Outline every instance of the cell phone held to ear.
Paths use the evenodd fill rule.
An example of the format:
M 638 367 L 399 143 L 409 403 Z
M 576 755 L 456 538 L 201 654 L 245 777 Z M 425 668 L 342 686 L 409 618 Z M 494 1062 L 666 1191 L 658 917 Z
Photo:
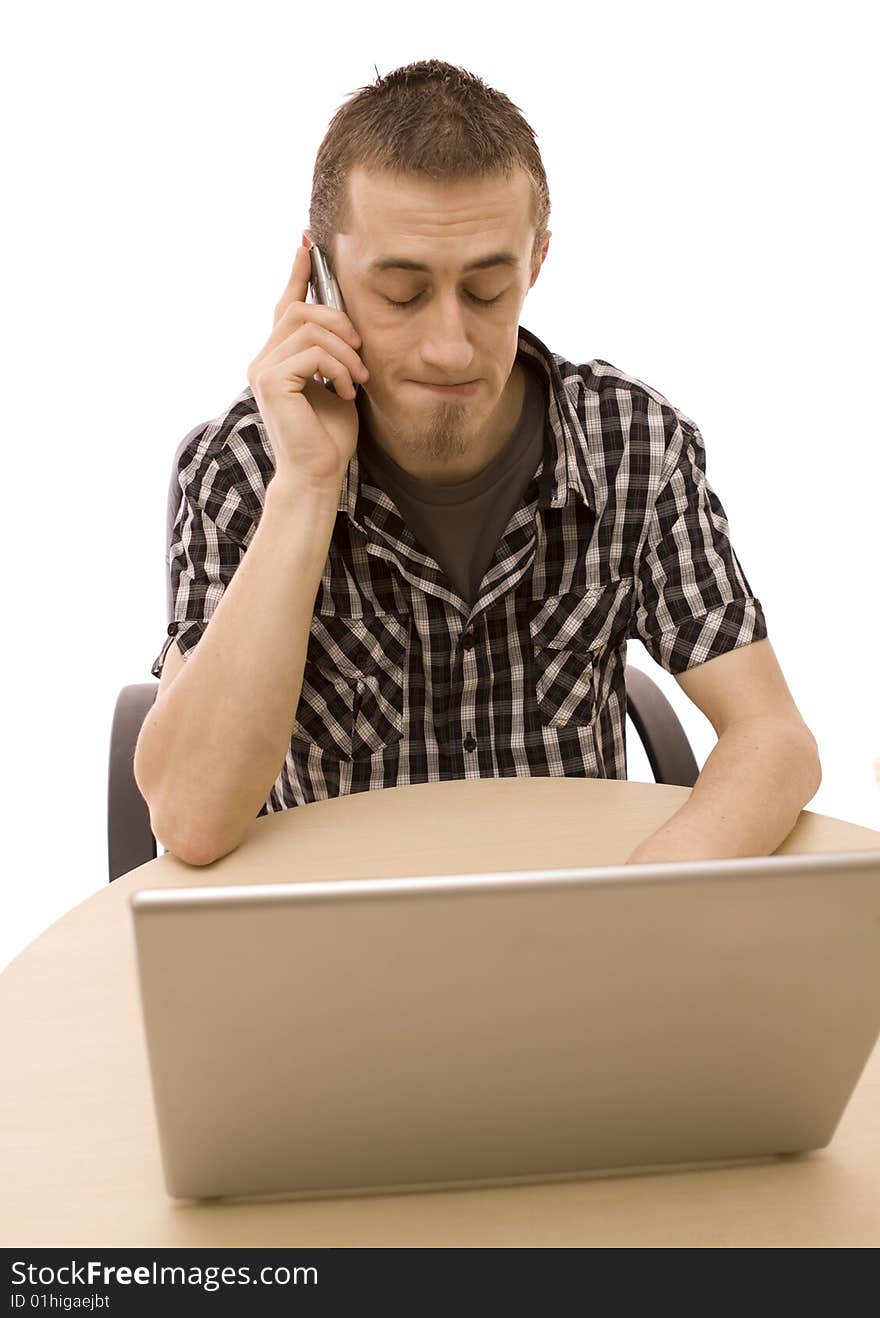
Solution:
M 325 254 L 319 246 L 312 244 L 310 248 L 311 268 L 310 290 L 313 301 L 345 312 L 346 310 L 342 296 Z M 336 392 L 332 382 L 325 378 L 324 383 L 325 387 L 332 392 Z M 359 381 L 354 382 L 356 392 L 360 388 Z

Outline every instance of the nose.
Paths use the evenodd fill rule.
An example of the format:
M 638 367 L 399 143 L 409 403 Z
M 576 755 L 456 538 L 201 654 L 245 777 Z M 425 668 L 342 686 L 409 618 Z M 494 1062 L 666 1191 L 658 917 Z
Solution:
M 420 355 L 426 374 L 432 378 L 464 380 L 473 378 L 469 371 L 475 364 L 474 350 L 470 341 L 465 309 L 454 290 L 447 294 L 436 294 L 421 329 Z

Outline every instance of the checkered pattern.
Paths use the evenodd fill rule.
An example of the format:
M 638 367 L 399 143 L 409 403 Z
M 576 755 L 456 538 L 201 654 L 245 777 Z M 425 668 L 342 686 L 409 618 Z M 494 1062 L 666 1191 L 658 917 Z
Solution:
M 626 778 L 626 638 L 637 637 L 666 671 L 678 673 L 768 635 L 763 614 L 732 548 L 725 511 L 706 479 L 705 449 L 698 427 L 654 390 L 602 360 L 572 365 L 520 325 L 518 354 L 546 373 L 549 387 L 543 458 L 511 518 L 471 608 L 409 530 L 389 495 L 371 484 L 354 454 L 342 484 L 335 527 L 315 604 L 302 689 L 287 755 L 260 815 L 333 796 L 405 784 L 474 777 L 543 776 Z M 199 430 L 178 457 L 182 498 L 169 555 L 175 621 L 151 671 L 158 678 L 173 638 L 187 658 L 198 643 L 257 526 L 274 460 L 252 389 L 246 388 L 226 411 Z

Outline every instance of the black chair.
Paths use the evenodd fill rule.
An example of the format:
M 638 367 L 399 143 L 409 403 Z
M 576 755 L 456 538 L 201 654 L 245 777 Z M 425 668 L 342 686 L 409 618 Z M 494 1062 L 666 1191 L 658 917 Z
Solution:
M 158 682 L 123 686 L 117 698 L 111 732 L 108 787 L 108 854 L 110 882 L 157 856 L 157 844 L 151 830 L 147 805 L 136 784 L 133 769 L 134 752 L 140 729 L 158 691 Z M 656 782 L 693 787 L 699 772 L 689 741 L 669 701 L 654 682 L 642 671 L 627 663 L 625 674 L 627 712 L 643 745 Z M 201 424 L 188 433 L 178 447 L 172 466 L 166 517 L 166 546 L 170 547 L 181 494 L 177 478 L 178 457 L 187 444 L 205 427 Z M 173 621 L 172 583 L 167 579 L 167 619 Z

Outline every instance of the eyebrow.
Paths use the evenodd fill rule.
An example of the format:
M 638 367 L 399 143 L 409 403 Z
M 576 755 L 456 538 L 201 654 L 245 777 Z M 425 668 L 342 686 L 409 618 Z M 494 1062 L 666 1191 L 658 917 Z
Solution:
M 391 256 L 374 259 L 368 267 L 368 272 L 395 269 L 431 273 L 431 268 L 427 265 L 403 258 Z M 486 256 L 463 267 L 463 274 L 500 265 L 509 266 L 515 266 L 519 264 L 518 259 L 514 254 L 508 251 L 499 251 Z

